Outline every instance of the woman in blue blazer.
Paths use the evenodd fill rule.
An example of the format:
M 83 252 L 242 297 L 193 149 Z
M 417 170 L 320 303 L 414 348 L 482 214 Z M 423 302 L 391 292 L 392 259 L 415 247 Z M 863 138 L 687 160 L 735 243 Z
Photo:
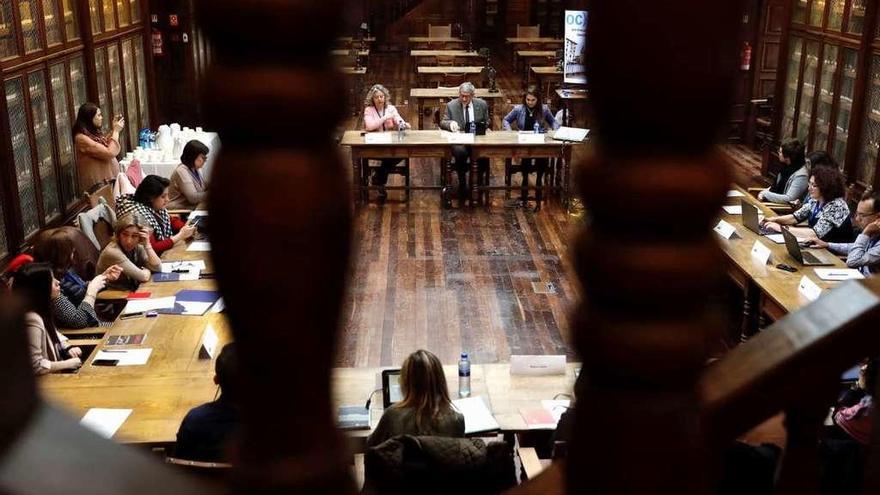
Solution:
M 548 106 L 540 103 L 539 92 L 535 86 L 529 86 L 523 96 L 523 103 L 514 107 L 502 121 L 503 130 L 511 130 L 511 124 L 516 122 L 517 128 L 522 131 L 532 131 L 537 124 L 541 132 L 545 132 L 549 129 L 555 130 L 559 128 L 559 124 L 554 117 Z M 528 177 L 531 172 L 536 172 L 536 197 L 537 201 L 536 212 L 540 209 L 542 190 L 543 177 L 549 165 L 549 158 L 525 158 L 521 160 L 522 179 L 521 200 L 525 207 L 528 203 Z

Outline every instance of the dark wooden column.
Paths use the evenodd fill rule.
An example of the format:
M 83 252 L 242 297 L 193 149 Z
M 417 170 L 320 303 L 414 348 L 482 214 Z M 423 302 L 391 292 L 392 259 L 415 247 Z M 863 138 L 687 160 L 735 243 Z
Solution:
M 209 71 L 205 92 L 206 128 L 216 128 L 224 140 L 209 198 L 212 225 L 212 242 L 219 286 L 227 303 L 229 319 L 240 351 L 243 416 L 243 430 L 238 449 L 234 486 L 237 493 L 354 493 L 354 487 L 331 405 L 330 372 L 350 250 L 351 224 L 347 175 L 331 137 L 333 128 L 343 114 L 344 80 L 333 71 L 328 51 L 338 32 L 343 2 L 336 0 L 308 1 L 276 0 L 206 0 L 199 2 L 199 16 L 216 46 L 215 66 Z
M 575 258 L 585 297 L 574 323 L 576 345 L 585 365 L 578 389 L 577 422 L 568 470 L 568 493 L 707 493 L 707 470 L 711 465 L 700 421 L 694 381 L 704 364 L 708 345 L 724 327 L 721 314 L 710 303 L 723 275 L 724 261 L 711 229 L 729 183 L 728 166 L 713 147 L 727 119 L 731 77 L 738 53 L 728 43 L 735 38 L 741 5 L 735 2 L 617 0 L 591 2 L 586 59 L 594 117 L 602 126 L 594 141 L 596 152 L 589 167 L 583 167 L 577 183 L 592 221 L 579 237 Z

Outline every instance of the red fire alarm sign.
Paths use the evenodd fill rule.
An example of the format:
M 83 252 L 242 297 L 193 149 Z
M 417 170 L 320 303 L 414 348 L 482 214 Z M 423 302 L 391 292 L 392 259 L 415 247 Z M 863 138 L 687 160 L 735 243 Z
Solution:
M 169 25 L 173 27 L 179 26 L 179 20 L 178 15 L 174 14 L 170 14 L 169 17 Z

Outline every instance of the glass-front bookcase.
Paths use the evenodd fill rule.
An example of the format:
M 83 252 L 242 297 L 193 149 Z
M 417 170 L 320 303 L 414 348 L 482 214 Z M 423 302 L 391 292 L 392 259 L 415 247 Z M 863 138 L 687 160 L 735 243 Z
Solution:
M 846 174 L 849 182 L 859 184 L 864 188 L 877 187 L 878 147 L 880 143 L 880 39 L 877 32 L 877 0 L 793 0 L 786 52 L 781 55 L 784 81 L 780 86 L 778 130 L 780 138 L 795 137 L 805 142 L 809 151 L 824 150 L 832 156 Z

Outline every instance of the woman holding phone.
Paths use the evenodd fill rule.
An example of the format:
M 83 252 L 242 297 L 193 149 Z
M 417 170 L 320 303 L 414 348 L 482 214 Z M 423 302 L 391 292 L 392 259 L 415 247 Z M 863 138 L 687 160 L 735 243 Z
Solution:
M 80 106 L 73 128 L 73 133 L 80 192 L 88 192 L 97 184 L 103 184 L 115 178 L 120 170 L 117 158 L 121 150 L 119 142 L 119 135 L 125 124 L 123 116 L 118 115 L 114 117 L 110 133 L 104 135 L 101 130 L 103 125 L 103 116 L 99 107 L 93 103 L 87 102 Z

